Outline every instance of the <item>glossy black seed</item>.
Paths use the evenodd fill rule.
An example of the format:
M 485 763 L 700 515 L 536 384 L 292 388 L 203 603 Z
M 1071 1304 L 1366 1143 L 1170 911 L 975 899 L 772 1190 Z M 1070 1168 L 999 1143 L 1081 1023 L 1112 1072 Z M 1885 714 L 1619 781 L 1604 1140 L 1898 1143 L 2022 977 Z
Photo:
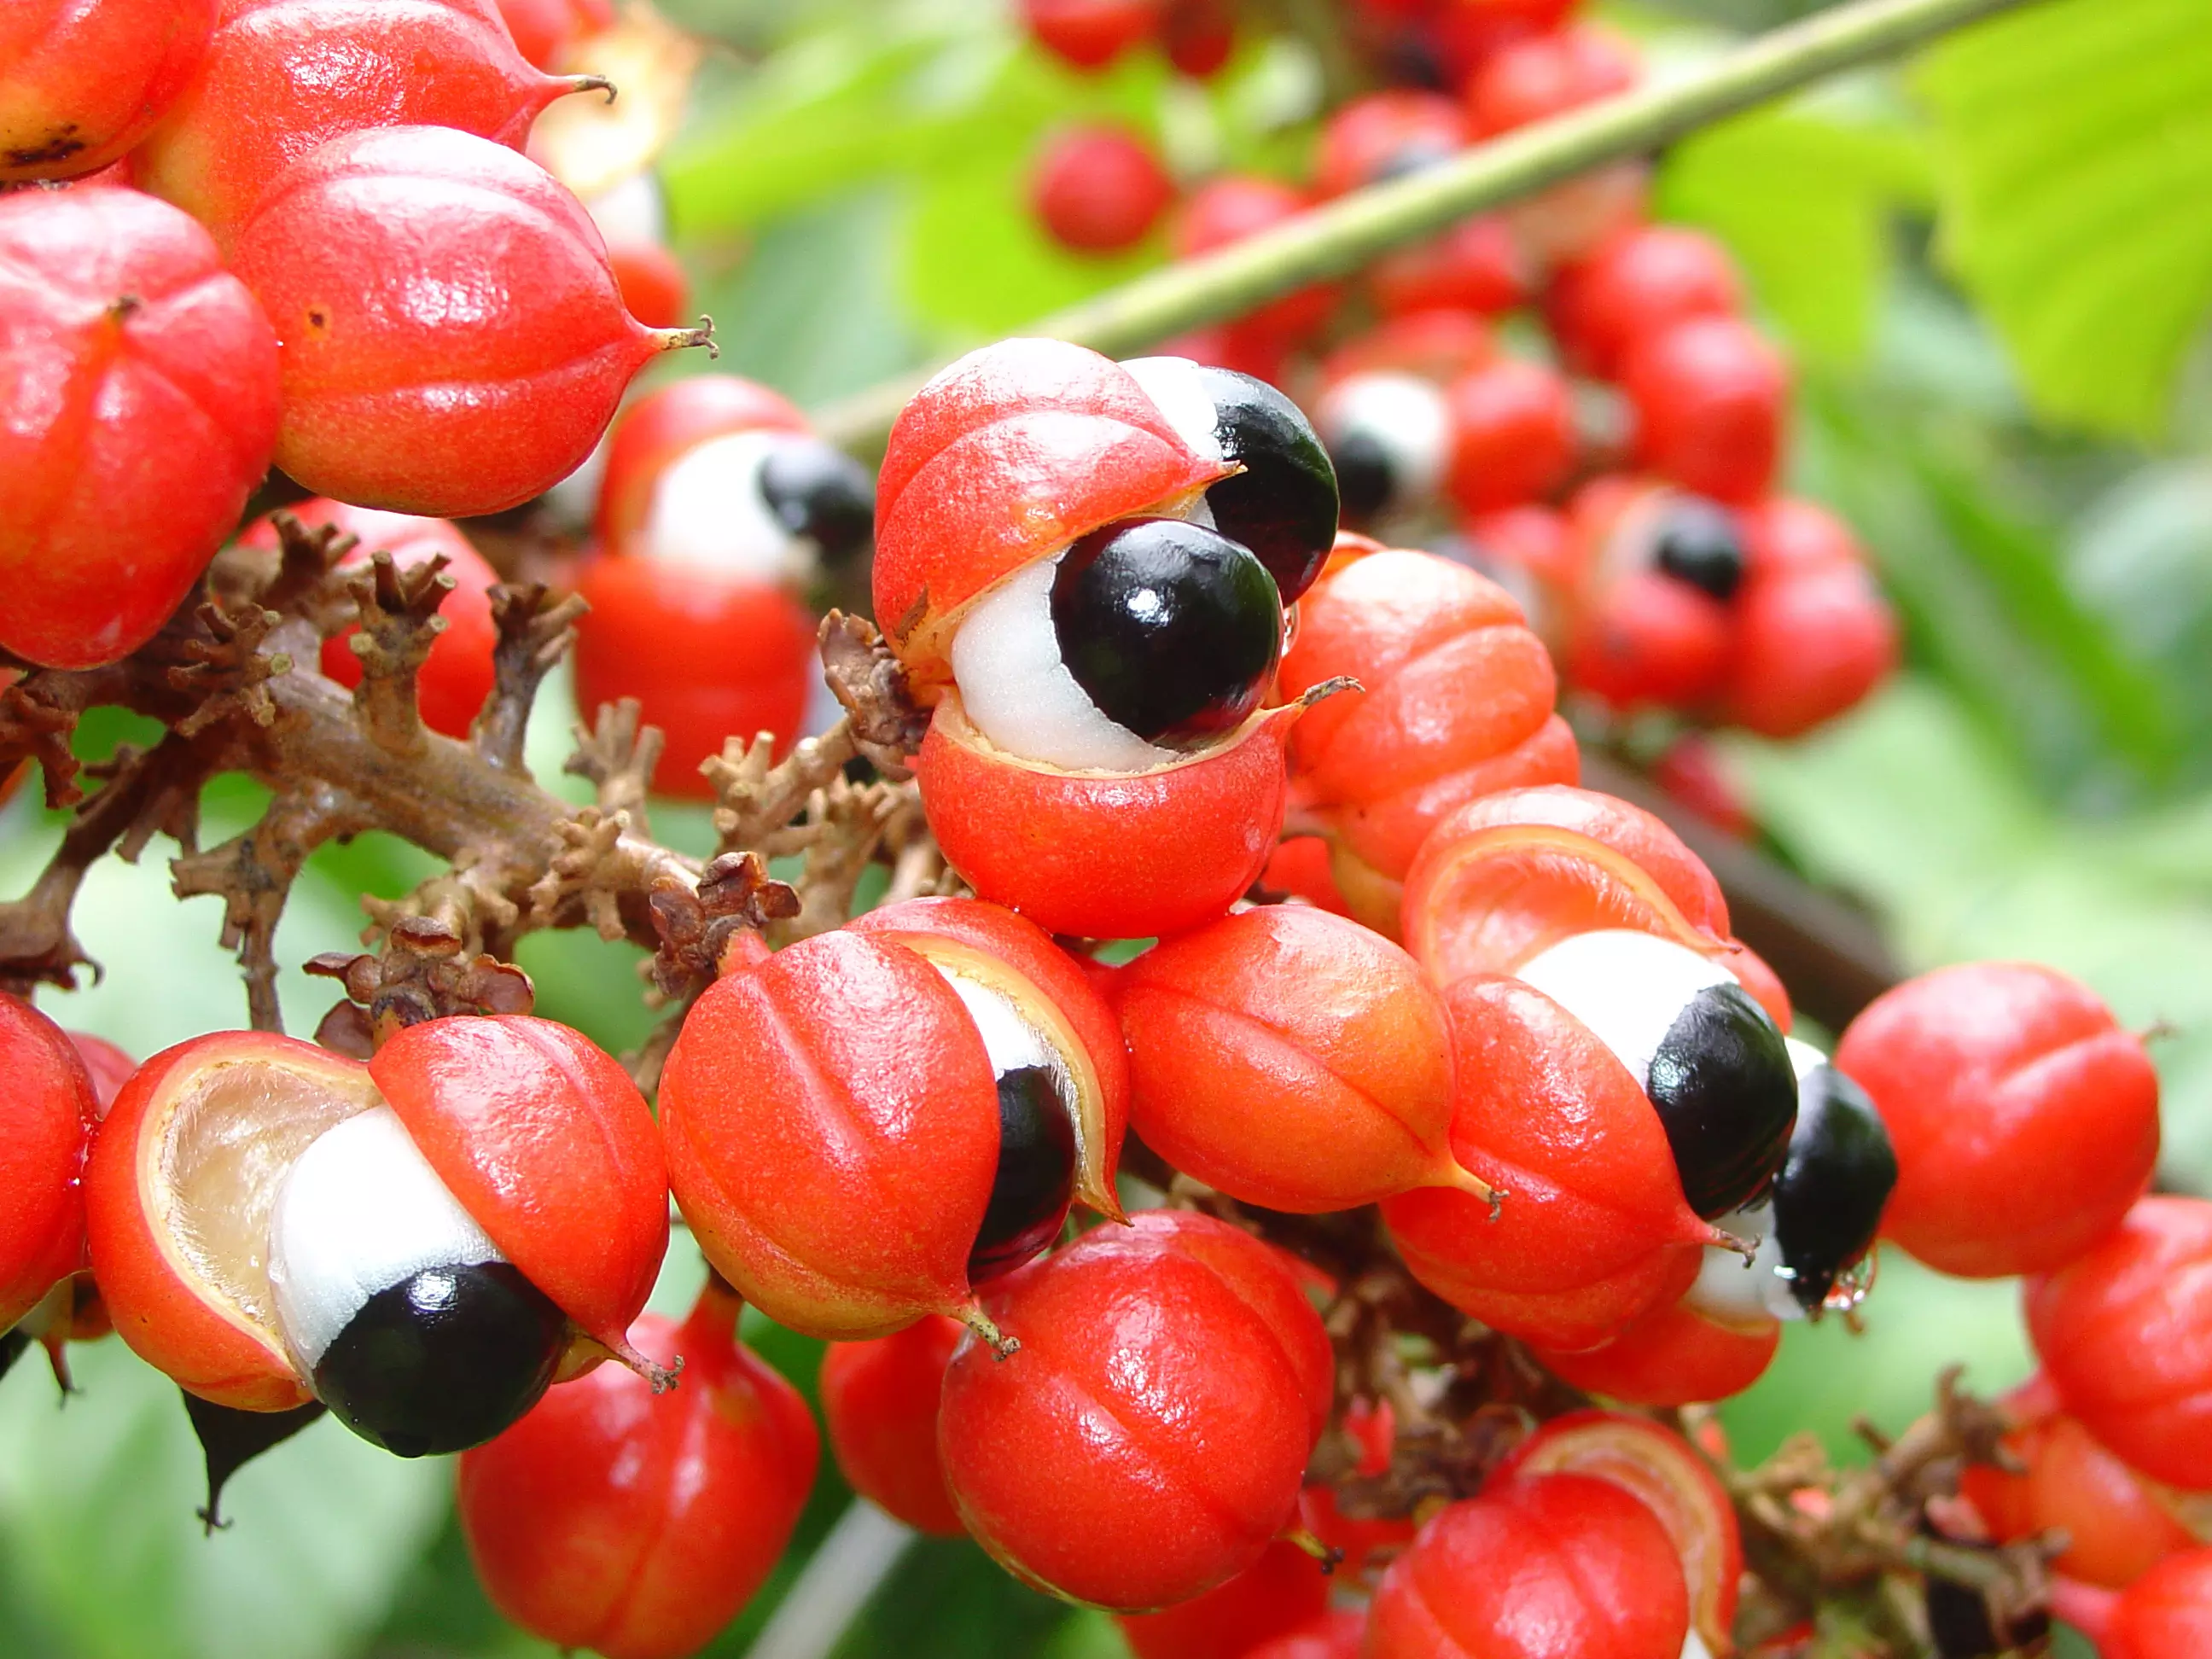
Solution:
M 1784 1161 L 1797 1110 L 1797 1084 L 1784 1040 L 1770 1017 L 1739 985 L 1728 983 L 1701 989 L 1682 1010 L 1659 1045 L 1650 1065 L 1647 1091 L 1664 1127 L 1690 1208 L 1708 1221 L 1744 1206 L 1765 1188 Z
M 2013 1618 L 2001 1632 L 1981 1591 L 1931 1573 L 1926 1581 L 1925 1604 L 1930 1634 L 1941 1659 L 1998 1659 L 1999 1656 L 2031 1650 L 2048 1636 L 2050 1625 L 2048 1613 L 2039 1609 Z
M 835 562 L 866 550 L 872 538 L 874 507 L 872 479 L 866 469 L 844 453 L 817 440 L 795 437 L 777 444 L 764 458 L 760 477 L 761 493 L 775 516 L 790 532 L 813 539 L 826 559 Z
M 1895 1154 L 1879 1113 L 1861 1085 L 1831 1065 L 1811 1069 L 1800 1082 L 1798 1118 L 1774 1190 L 1774 1226 L 1794 1297 L 1809 1310 L 1821 1304 L 1839 1275 L 1871 1248 L 1899 1172 Z
M 317 1364 L 313 1378 L 316 1395 L 352 1431 L 400 1456 L 411 1457 L 459 1451 L 491 1439 L 526 1413 L 550 1385 L 566 1342 L 567 1320 L 557 1307 L 510 1263 L 495 1262 L 426 1269 L 370 1297 Z
M 1076 681 L 1109 718 L 1150 742 L 1170 748 L 1192 748 L 1237 726 L 1258 707 L 1273 673 L 1281 645 L 1282 612 L 1275 581 L 1250 550 L 1216 532 L 1181 520 L 1142 519 L 1109 524 L 1072 545 L 1057 569 L 1049 606 L 1063 660 Z
M 220 1514 L 220 1498 L 226 1484 L 244 1465 L 301 1432 L 325 1413 L 326 1407 L 317 1401 L 285 1411 L 259 1413 L 222 1406 L 179 1389 L 186 1413 L 203 1450 L 208 1494 L 206 1505 L 194 1512 L 208 1534 L 228 1526 Z
M 1370 522 L 1390 504 L 1397 486 L 1396 470 L 1389 448 L 1378 435 L 1361 428 L 1344 434 L 1330 450 L 1345 521 L 1356 525 Z
M 1024 1066 L 1001 1072 L 997 1079 L 1000 1124 L 999 1162 L 988 1206 L 968 1265 L 971 1281 L 977 1281 L 1020 1265 L 1046 1249 L 1060 1234 L 1072 1200 L 1077 1158 L 1075 1127 L 1050 1070 L 1042 1066 Z
M 1318 574 L 1334 542 L 1340 512 L 1337 478 L 1328 452 L 1295 402 L 1263 380 L 1219 368 L 1200 366 L 1200 382 L 1216 410 L 1216 438 L 1225 459 L 1242 465 L 1245 471 L 1208 489 L 1206 500 L 1221 534 L 1250 550 L 1274 578 L 1284 605 L 1297 599 Z
M 1653 556 L 1659 569 L 1724 603 L 1740 588 L 1746 571 L 1746 558 L 1740 532 L 1734 516 L 1717 504 L 1696 496 L 1684 496 L 1668 503 L 1657 530 Z

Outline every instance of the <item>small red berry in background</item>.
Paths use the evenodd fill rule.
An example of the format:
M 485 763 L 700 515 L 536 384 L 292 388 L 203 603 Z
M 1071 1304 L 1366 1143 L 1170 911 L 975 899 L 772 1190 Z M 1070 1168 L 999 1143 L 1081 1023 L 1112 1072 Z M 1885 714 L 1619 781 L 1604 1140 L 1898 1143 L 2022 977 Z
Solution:
M 704 1645 L 744 1607 L 781 1557 L 813 1482 L 819 1439 L 806 1407 L 793 1386 L 736 1338 L 738 1299 L 710 1282 L 683 1326 L 648 1315 L 634 1328 L 633 1343 L 663 1367 L 682 1361 L 681 1386 L 661 1395 L 635 1373 L 612 1366 L 550 1391 L 518 1425 L 459 1459 L 457 1508 L 471 1560 L 490 1600 L 509 1620 L 544 1640 L 620 1659 L 682 1659 Z
M 92 1079 L 69 1036 L 24 1000 L 0 992 L 0 1064 L 10 1081 L 0 1104 L 0 1331 L 3 1331 L 40 1302 L 54 1285 L 84 1265 L 86 1232 L 81 1179 L 90 1132 L 101 1115 Z
M 497 0 L 498 9 L 524 59 L 543 70 L 556 68 L 570 46 L 613 25 L 616 12 L 610 0 Z
M 1636 83 L 1640 68 L 1634 50 L 1626 42 L 1600 28 L 1571 26 L 1529 37 L 1503 46 L 1475 72 L 1466 89 L 1466 106 L 1475 132 L 1486 137 L 1538 121 L 1628 88 Z
M 1884 1218 L 1883 1233 L 1941 1273 L 1988 1279 L 2058 1269 L 2091 1249 L 2125 1216 L 2149 1180 L 2159 1149 L 2159 1080 L 2140 1039 L 2118 1024 L 2106 1004 L 2087 988 L 2049 969 L 2028 963 L 1972 963 L 1918 976 L 1884 994 L 1851 1022 L 1836 1051 L 1835 1064 L 1863 1085 L 1877 1105 L 1896 1150 L 1899 1176 Z
M 2169 1557 L 2130 1586 L 2113 1603 L 2104 1628 L 2096 1633 L 2101 1659 L 2172 1659 L 2212 1650 L 2212 1549 L 2201 1548 Z
M 1197 187 L 1184 198 L 1170 229 L 1171 250 L 1177 259 L 1188 259 L 1224 247 L 1293 218 L 1308 210 L 1309 200 L 1297 190 L 1270 179 L 1231 173 L 1221 175 Z M 1277 350 L 1305 340 L 1323 326 L 1333 314 L 1342 290 L 1339 284 L 1321 283 L 1269 301 L 1228 325 L 1231 331 L 1249 331 Z
M 83 1063 L 94 1089 L 99 1115 L 104 1118 L 118 1092 L 137 1068 L 137 1062 L 117 1045 L 92 1034 L 79 1030 L 66 1033 Z
M 2120 1225 L 2057 1271 L 2031 1280 L 2025 1293 L 2028 1330 L 2062 1407 L 2131 1467 L 2154 1480 L 2191 1492 L 2212 1491 L 2212 1204 L 2201 1200 L 2153 1196 L 2138 1201 Z
M 1857 705 L 1894 671 L 1900 653 L 1899 625 L 1850 531 L 1815 502 L 1771 496 L 1740 514 L 1747 557 L 1747 580 L 1736 599 L 1733 661 L 1717 701 L 1720 714 L 1731 723 L 1768 737 L 1794 738 Z
M 1237 0 L 1168 0 L 1158 29 L 1161 47 L 1172 65 L 1183 75 L 1208 79 L 1227 65 L 1237 45 Z
M 1368 94 L 1335 111 L 1323 127 L 1312 169 L 1314 190 L 1325 199 L 1444 161 L 1468 143 L 1470 136 L 1464 114 L 1452 100 L 1439 94 L 1402 88 Z
M 1122 1615 L 1115 1620 L 1136 1659 L 1244 1659 L 1255 1644 L 1307 1626 L 1325 1615 L 1331 1580 L 1311 1553 L 1279 1539 L 1268 1544 L 1254 1565 L 1206 1594 L 1157 1613 Z
M 220 0 L 12 0 L 0 14 L 0 183 L 80 177 L 107 166 L 132 148 L 183 92 L 204 56 Z
M 1150 145 L 1134 131 L 1117 125 L 1091 125 L 1069 129 L 1050 140 L 1036 162 L 1030 189 L 1035 210 L 1046 229 L 1060 245 L 1081 252 L 1106 253 L 1127 250 L 1144 240 L 1175 199 L 1176 187 Z
M 494 683 L 493 653 L 498 639 L 488 592 L 501 578 L 451 521 L 355 507 L 319 498 L 287 509 L 307 528 L 331 527 L 356 538 L 358 544 L 341 559 L 339 569 L 362 569 L 378 551 L 390 552 L 397 567 L 404 570 L 441 556 L 455 586 L 438 611 L 446 623 L 417 674 L 417 701 L 423 720 L 433 729 L 456 738 L 465 738 Z M 362 663 L 349 644 L 359 630 L 356 624 L 323 641 L 319 662 L 323 674 L 351 690 L 362 684 Z M 262 520 L 240 538 L 246 544 L 272 548 L 278 544 L 272 520 Z
M 1450 381 L 1444 389 L 1453 446 L 1445 483 L 1462 511 L 1474 515 L 1528 502 L 1544 495 L 1565 479 L 1575 457 L 1577 441 L 1573 410 L 1565 381 L 1550 368 L 1520 358 L 1501 356 Z
M 1038 44 L 1071 65 L 1087 71 L 1099 70 L 1152 34 L 1158 24 L 1161 0 L 1022 0 L 1022 12 L 1030 33 Z
M 1365 281 L 1377 308 L 1387 318 L 1434 310 L 1473 312 L 1488 315 L 1510 311 L 1528 299 L 1531 276 L 1518 244 L 1503 218 L 1486 215 L 1464 220 L 1431 240 L 1387 254 L 1369 268 Z
M 529 499 L 575 471 L 603 433 L 629 380 L 661 350 L 706 342 L 703 334 L 646 330 L 625 311 L 599 233 L 576 198 L 532 162 L 491 141 L 442 128 L 401 126 L 335 139 L 286 173 L 240 231 L 234 261 L 240 275 L 268 311 L 282 340 L 283 416 L 276 463 L 306 488 L 355 504 L 445 517 L 496 512 Z M 457 315 L 447 295 L 470 293 L 468 313 Z
M 1240 1659 L 1360 1659 L 1368 1623 L 1364 1611 L 1345 1610 L 1322 1613 L 1321 1617 L 1244 1650 Z
M 1562 1380 L 1587 1393 L 1634 1404 L 1668 1407 L 1720 1401 L 1743 1391 L 1759 1380 L 1773 1359 L 1780 1341 L 1780 1324 L 1771 1320 L 1748 1329 L 1723 1325 L 1680 1301 L 1645 1315 L 1603 1346 L 1577 1354 L 1537 1350 L 1542 1363 Z
M 819 1385 L 823 1421 L 839 1469 L 854 1490 L 904 1523 L 936 1536 L 959 1537 L 966 1532 L 946 1489 L 938 1449 L 938 1416 L 944 1376 L 965 1328 L 956 1320 L 933 1314 L 894 1335 L 871 1340 L 830 1343 L 823 1354 Z
M 2067 1549 L 2051 1564 L 2057 1571 L 2095 1585 L 2122 1589 L 2170 1554 L 2194 1548 L 2197 1540 L 2146 1482 L 2098 1443 L 2079 1420 L 2057 1413 L 2028 1424 L 2004 1437 L 2003 1446 L 2026 1469 L 2018 1475 L 1984 1463 L 1967 1467 L 1960 1488 L 1997 1542 L 2012 1542 L 2053 1531 L 2063 1531 Z
M 0 349 L 11 384 L 9 418 L 0 424 L 0 646 L 40 665 L 78 670 L 116 660 L 146 642 L 171 616 L 234 526 L 249 494 L 265 474 L 278 431 L 278 347 L 268 319 L 247 288 L 224 270 L 208 234 L 178 210 L 129 189 L 30 191 L 0 200 Z
M 140 186 L 185 209 L 205 224 L 228 253 L 234 252 L 238 232 L 285 169 L 329 140 L 374 128 L 426 125 L 464 131 L 520 150 L 537 115 L 556 98 L 583 88 L 580 81 L 547 76 L 523 60 L 491 0 L 412 0 L 398 6 L 375 0 L 222 0 L 221 21 L 189 88 L 131 159 Z
M 1190 1600 L 1251 1566 L 1296 1514 L 1304 1467 L 1327 1419 L 1334 1367 L 1327 1334 L 1284 1256 L 1226 1224 L 1188 1212 L 1146 1211 L 1123 1227 L 1097 1228 L 1065 1249 L 1014 1272 L 986 1291 L 986 1307 L 1022 1351 L 1003 1364 L 980 1342 L 963 1348 L 945 1377 L 939 1443 L 948 1482 L 969 1529 L 1000 1563 L 1030 1583 L 1111 1611 L 1151 1611 Z
M 1638 462 L 1692 490 L 1726 502 L 1751 502 L 1771 489 L 1778 473 L 1787 426 L 1790 374 L 1785 360 L 1753 327 L 1735 317 L 1692 317 L 1634 344 L 1623 361 L 1620 383 L 1636 414 L 1635 453 Z
M 1460 1659 L 1460 1656 L 1511 1655 L 1513 1659 L 1679 1659 L 1690 1627 L 1686 1588 L 1674 1545 L 1652 1510 L 1617 1485 L 1583 1474 L 1558 1474 L 1507 1483 L 1439 1512 L 1388 1570 L 1371 1607 L 1364 1652 L 1368 1659 Z
M 1627 354 L 1639 343 L 1692 316 L 1735 316 L 1742 307 L 1741 285 L 1731 258 L 1718 241 L 1702 233 L 1672 225 L 1644 225 L 1625 230 L 1601 245 L 1588 258 L 1558 271 L 1545 307 L 1554 338 L 1575 367 L 1607 379 L 1616 374 Z
M 1349 910 L 1331 871 L 1331 848 L 1326 838 L 1316 836 L 1301 836 L 1281 841 L 1271 854 L 1261 878 L 1262 885 L 1277 892 L 1288 893 L 1328 913 L 1349 916 Z

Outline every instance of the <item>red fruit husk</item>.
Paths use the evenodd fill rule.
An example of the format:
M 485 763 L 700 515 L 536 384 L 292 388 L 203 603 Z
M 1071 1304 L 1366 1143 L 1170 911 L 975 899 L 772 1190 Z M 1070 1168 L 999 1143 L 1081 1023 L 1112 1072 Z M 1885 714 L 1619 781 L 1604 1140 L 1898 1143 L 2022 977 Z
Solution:
M 18 0 L 0 9 L 0 185 L 27 180 L 79 178 L 108 166 L 132 149 L 190 83 L 204 55 L 217 15 L 218 0 Z
M 9 1079 L 4 1096 L 0 1096 L 0 1331 L 4 1331 L 41 1300 L 57 1283 L 85 1265 L 84 1203 L 81 1182 L 90 1133 L 101 1113 L 93 1082 L 70 1036 L 22 1000 L 0 992 L 0 1071 Z
M 32 190 L 0 199 L 0 356 L 10 365 L 9 420 L 0 427 L 0 647 L 46 666 L 82 670 L 120 659 L 154 635 L 192 587 L 265 472 L 278 429 L 278 350 L 269 321 L 246 288 L 223 270 L 207 234 L 179 210 L 129 189 Z
M 966 1534 L 946 1487 L 938 1452 L 939 1401 L 945 1373 L 966 1328 L 954 1319 L 933 1314 L 891 1337 L 827 1346 L 818 1382 L 824 1424 L 840 1471 L 852 1487 L 896 1518 L 925 1533 L 945 1538 Z
M 660 350 L 708 342 L 705 333 L 647 331 L 625 311 L 599 233 L 578 199 L 535 165 L 494 142 L 443 129 L 403 126 L 332 140 L 286 173 L 240 229 L 234 264 L 268 311 L 281 338 L 284 416 L 276 446 L 276 463 L 306 487 L 356 504 L 447 518 L 503 510 L 548 489 L 580 465 L 605 429 L 629 380 Z M 473 297 L 466 316 L 458 315 L 445 297 L 461 290 Z

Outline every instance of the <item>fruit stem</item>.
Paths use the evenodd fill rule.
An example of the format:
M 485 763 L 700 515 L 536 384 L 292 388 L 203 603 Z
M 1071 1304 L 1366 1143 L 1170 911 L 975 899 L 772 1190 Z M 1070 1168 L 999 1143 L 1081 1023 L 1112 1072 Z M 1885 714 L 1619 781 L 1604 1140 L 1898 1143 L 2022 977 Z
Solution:
M 1323 1574 L 1331 1574 L 1344 1559 L 1344 1551 L 1328 1544 L 1309 1528 L 1300 1524 L 1286 1528 L 1277 1534 L 1278 1539 L 1292 1546 L 1317 1560 Z
M 612 105 L 617 98 L 617 89 L 608 77 L 596 74 L 585 74 L 557 77 L 567 83 L 567 92 L 573 94 L 604 90 L 606 94 L 606 104 Z
M 1021 1345 L 1018 1340 L 1005 1334 L 978 1304 L 972 1302 L 958 1311 L 956 1316 L 980 1340 L 991 1347 L 996 1358 L 1002 1362 L 1020 1350 Z
M 711 316 L 702 314 L 698 327 L 681 330 L 669 329 L 647 331 L 660 350 L 673 350 L 703 345 L 708 350 L 711 360 L 719 360 L 720 351 L 714 336 L 714 322 Z

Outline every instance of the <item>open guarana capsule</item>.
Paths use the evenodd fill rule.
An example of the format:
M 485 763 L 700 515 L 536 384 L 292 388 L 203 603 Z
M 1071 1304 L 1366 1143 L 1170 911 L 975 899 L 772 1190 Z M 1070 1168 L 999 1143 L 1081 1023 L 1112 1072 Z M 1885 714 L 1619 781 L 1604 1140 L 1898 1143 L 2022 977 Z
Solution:
M 567 1027 L 526 1017 L 439 1019 L 401 1031 L 366 1066 L 275 1034 L 228 1031 L 192 1040 L 150 1060 L 119 1095 L 98 1140 L 85 1185 L 94 1267 L 125 1341 L 189 1390 L 222 1406 L 272 1413 L 319 1399 L 356 1432 L 404 1456 L 451 1451 L 486 1440 L 520 1416 L 552 1382 L 614 1354 L 639 1364 L 623 1334 L 649 1291 L 666 1243 L 665 1170 L 648 1109 L 619 1065 Z

